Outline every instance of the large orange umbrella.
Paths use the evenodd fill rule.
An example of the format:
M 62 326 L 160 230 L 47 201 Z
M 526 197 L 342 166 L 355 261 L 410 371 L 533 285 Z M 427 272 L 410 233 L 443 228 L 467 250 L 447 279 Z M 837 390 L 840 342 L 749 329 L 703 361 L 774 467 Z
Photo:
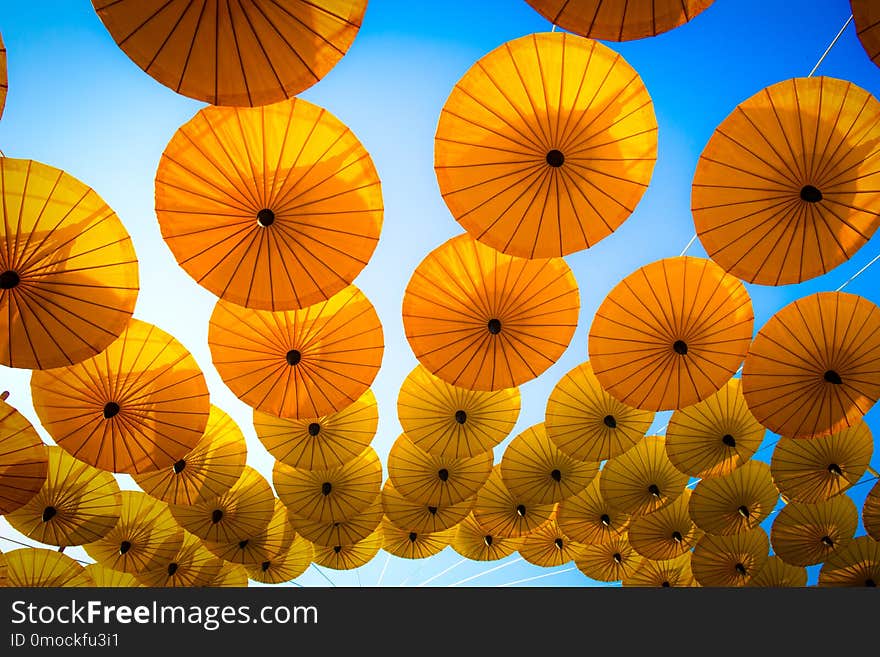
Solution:
M 180 94 L 215 105 L 252 106 L 273 103 L 293 96 L 313 85 L 327 74 L 347 51 L 359 31 L 368 0 L 285 0 L 229 3 L 213 0 L 92 0 L 96 12 L 120 48 L 141 68 L 159 82 Z
M 771 528 L 771 540 L 774 552 L 787 563 L 797 566 L 810 566 L 826 561 L 829 557 L 844 547 L 852 540 L 858 525 L 858 511 L 852 500 L 844 494 L 815 504 L 807 504 L 796 502 L 790 503 L 778 513 Z
M 863 504 L 862 515 L 863 523 L 866 533 L 877 541 L 880 541 L 880 482 L 877 482 L 871 489 L 867 495 Z
M 329 299 L 300 310 L 279 312 L 249 309 L 221 300 L 217 303 L 210 319 L 208 341 L 214 365 L 223 380 L 236 396 L 255 409 L 285 418 L 314 418 L 336 412 L 353 403 L 369 388 L 378 372 L 384 352 L 383 330 L 375 308 L 361 291 L 352 284 Z
M 669 560 L 657 561 L 649 559 L 643 559 L 639 564 L 636 569 L 622 580 L 622 586 L 629 587 L 672 588 L 677 587 L 692 587 L 696 586 L 691 567 L 691 552 L 686 552 L 680 556 Z
M 581 558 L 586 546 L 570 539 L 562 530 L 555 519 L 551 519 L 524 537 L 519 552 L 525 561 L 540 567 L 550 568 L 562 565 L 575 560 Z
M 851 257 L 880 226 L 876 205 L 879 199 L 880 168 L 875 162 L 878 151 L 880 104 L 870 93 L 847 81 L 824 77 L 789 79 L 766 88 L 742 103 L 719 125 L 700 157 L 693 180 L 692 207 L 697 233 L 708 255 L 731 274 L 751 282 L 770 285 L 793 284 L 822 275 Z
M 488 479 L 476 496 L 473 512 L 475 519 L 490 535 L 511 538 L 518 538 L 533 531 L 551 518 L 556 508 L 556 504 L 546 504 L 542 505 L 527 503 L 508 489 L 504 481 L 499 464 L 494 467 Z
M 33 372 L 31 389 L 35 409 L 44 427 L 59 445 L 75 457 L 101 469 L 121 473 L 141 473 L 170 467 L 194 448 L 204 433 L 210 411 L 209 394 L 203 373 L 189 351 L 172 336 L 152 324 L 133 319 L 125 330 L 106 350 L 96 356 L 71 366 Z
M 593 373 L 591 364 L 586 362 L 577 366 L 564 375 L 551 392 L 547 401 L 544 425 L 548 436 L 562 452 L 578 460 L 599 462 L 617 456 L 633 446 L 645 435 L 655 417 L 652 412 L 633 408 L 620 402 L 605 391 Z
M 628 529 L 628 537 L 631 544 L 637 552 L 648 559 L 661 561 L 674 559 L 691 550 L 704 532 L 696 526 L 689 513 L 689 506 L 691 491 L 687 489 L 675 501 L 652 513 L 634 519 Z
M 723 536 L 705 534 L 696 545 L 691 558 L 692 571 L 697 582 L 704 587 L 739 587 L 746 586 L 752 578 L 759 574 L 768 559 L 769 544 L 767 535 L 762 528 L 758 527 L 746 532 Z
M 751 301 L 743 284 L 709 260 L 682 255 L 653 262 L 630 274 L 614 287 L 597 310 L 589 334 L 588 349 L 593 370 L 601 385 L 614 397 L 631 406 L 654 411 L 684 408 L 707 398 L 720 389 L 736 372 L 746 355 L 753 331 L 753 314 Z
M 435 138 L 435 168 L 441 193 L 454 217 L 476 240 L 507 254 L 528 258 L 556 257 L 587 249 L 613 232 L 631 215 L 650 181 L 657 154 L 657 124 L 650 96 L 637 72 L 617 53 L 596 41 L 562 33 L 541 33 L 509 41 L 480 59 L 455 85 L 441 113 Z
M 600 0 L 526 0 L 532 7 L 548 20 L 566 30 L 596 39 L 614 41 L 625 41 L 655 36 L 673 29 L 691 20 L 711 5 L 714 0 L 628 0 L 624 2 L 612 2 Z
M 452 528 L 470 514 L 474 508 L 476 501 L 476 496 L 454 504 L 435 505 L 416 502 L 402 495 L 394 486 L 389 478 L 382 487 L 382 502 L 386 518 L 401 529 L 418 533 L 431 534 Z
M 162 235 L 181 267 L 200 284 L 222 299 L 247 307 L 274 311 L 299 309 L 327 299 L 350 284 L 367 263 L 377 245 L 382 224 L 383 206 L 379 179 L 368 153 L 351 131 L 330 113 L 304 100 L 297 99 L 263 108 L 250 109 L 206 107 L 177 131 L 166 148 L 156 173 L 156 211 Z
M 880 397 L 880 379 L 877 375 L 877 363 L 880 358 L 880 308 L 861 296 L 840 292 L 822 292 L 796 300 L 781 309 L 760 329 L 751 346 L 743 367 L 742 379 L 743 393 L 753 415 L 771 431 L 792 438 L 807 438 L 828 435 L 855 425 Z
M 584 544 L 598 544 L 605 543 L 627 531 L 632 517 L 614 508 L 603 498 L 600 488 L 601 470 L 599 474 L 582 492 L 559 503 L 557 515 L 557 520 L 561 528 L 571 539 Z
M 268 584 L 276 584 L 290 581 L 300 576 L 310 565 L 314 556 L 314 547 L 309 541 L 297 535 L 288 549 L 280 554 L 257 565 L 244 565 L 250 579 Z
M 792 587 L 801 588 L 807 586 L 808 576 L 805 568 L 788 564 L 776 555 L 771 555 L 758 573 L 751 578 L 746 585 L 750 587 L 769 587 L 773 588 Z
M 60 587 L 91 587 L 95 585 L 82 566 L 69 556 L 56 551 L 40 548 L 21 548 L 6 553 L 7 569 L 7 577 L 6 586 L 11 588 Z
M 382 522 L 380 530 L 382 537 L 382 549 L 395 556 L 408 559 L 421 559 L 436 555 L 442 551 L 449 545 L 455 534 L 456 528 L 452 528 L 431 533 L 422 533 L 401 529 L 386 518 Z
M 570 268 L 562 258 L 532 260 L 506 255 L 476 241 L 468 235 L 458 235 L 429 253 L 416 268 L 405 290 L 402 311 L 405 333 L 416 358 L 432 373 L 451 384 L 475 390 L 495 390 L 514 387 L 535 378 L 560 358 L 572 338 L 577 324 L 580 302 L 577 284 Z
M 418 365 L 409 374 L 400 387 L 397 404 L 398 418 L 405 433 L 418 446 L 432 454 L 454 458 L 472 456 L 489 451 L 509 436 L 518 418 L 520 410 L 520 394 L 518 388 L 505 388 L 495 391 L 476 391 L 452 385 L 433 375 L 423 365 Z
M 726 535 L 745 532 L 759 526 L 774 511 L 779 499 L 779 492 L 774 484 L 769 466 L 764 462 L 750 461 L 727 475 L 703 479 L 696 486 L 690 501 L 690 514 L 696 524 L 705 531 L 717 535 Z
M 851 7 L 858 38 L 870 59 L 880 67 L 880 7 L 871 0 L 851 0 Z
M 133 313 L 139 290 L 138 262 L 128 232 L 114 211 L 89 187 L 63 171 L 35 161 L 2 157 L 0 163 L 0 309 L 0 364 L 17 368 L 42 369 L 66 366 L 91 358 L 109 346 L 125 329 Z
M 347 520 L 328 522 L 319 522 L 297 517 L 293 520 L 297 533 L 316 545 L 324 546 L 343 545 L 356 543 L 366 538 L 378 528 L 384 517 L 384 510 L 382 492 L 375 495 L 375 500 L 366 508 Z
M 876 588 L 880 583 L 880 543 L 867 536 L 862 536 L 856 538 L 845 547 L 829 557 L 820 570 L 818 584 L 822 587 L 828 586 L 843 587 L 865 587 Z
M 11 405 L 7 404 L 4 397 L 0 396 L 0 515 L 5 515 L 23 506 L 40 491 L 46 479 L 48 470 L 48 457 L 47 448 L 29 421 Z
M 335 545 L 330 547 L 314 546 L 314 563 L 336 570 L 348 570 L 357 568 L 364 565 L 374 558 L 383 544 L 383 535 L 381 528 L 368 537 L 354 544 L 344 545 Z
M 519 538 L 508 538 L 491 533 L 482 526 L 471 513 L 455 527 L 455 534 L 451 542 L 451 547 L 465 558 L 477 561 L 493 561 L 505 558 L 519 549 L 523 540 Z
M 626 532 L 604 543 L 585 546 L 579 557 L 575 562 L 578 569 L 589 578 L 606 582 L 619 581 L 632 576 L 642 563 L 643 557 L 636 552 L 629 543 Z

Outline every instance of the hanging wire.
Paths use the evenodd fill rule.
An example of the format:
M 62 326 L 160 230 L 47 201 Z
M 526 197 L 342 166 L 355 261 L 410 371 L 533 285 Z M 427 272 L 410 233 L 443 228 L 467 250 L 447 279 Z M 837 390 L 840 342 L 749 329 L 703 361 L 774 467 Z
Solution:
M 468 562 L 469 560 L 463 557 L 462 559 L 421 583 L 416 586 L 418 587 L 422 587 L 444 575 L 464 563 Z
M 570 567 L 563 569 L 550 572 L 539 575 L 510 582 L 503 584 L 497 585 L 497 587 L 506 587 L 515 585 L 540 579 L 557 575 L 578 569 L 574 567 Z
M 869 268 L 880 259 L 880 253 L 865 265 L 857 272 L 835 290 L 836 292 L 840 292 L 848 285 L 856 279 Z
M 47 549 L 47 548 L 41 546 L 33 545 L 26 543 L 4 536 L 0 535 L 0 540 L 4 540 L 9 542 L 15 544 L 22 546 L 26 548 Z M 71 557 L 76 561 L 82 564 L 87 565 L 92 565 L 94 562 L 87 561 Z
M 391 559 L 391 554 L 389 553 L 386 558 L 386 560 L 376 584 L 377 587 L 380 587 L 384 578 L 386 572 Z
M 332 587 L 336 587 L 336 585 L 315 563 L 311 563 L 313 569 L 317 571 Z
M 461 584 L 466 583 L 473 580 L 496 571 L 518 563 L 525 560 L 521 557 L 515 559 L 501 564 L 493 568 L 481 572 L 447 586 L 451 587 Z

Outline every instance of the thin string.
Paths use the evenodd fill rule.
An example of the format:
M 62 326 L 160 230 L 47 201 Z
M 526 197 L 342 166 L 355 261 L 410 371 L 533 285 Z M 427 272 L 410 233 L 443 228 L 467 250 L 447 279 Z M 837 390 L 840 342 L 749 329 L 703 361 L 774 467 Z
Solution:
M 448 567 L 439 573 L 433 576 L 421 583 L 416 586 L 418 587 L 422 587 L 444 575 L 469 560 L 464 558 Z
M 28 548 L 43 549 L 47 549 L 47 548 L 35 545 L 31 545 L 8 537 L 0 535 L 0 540 L 4 540 L 9 542 L 15 544 Z M 87 565 L 92 565 L 94 562 L 87 561 L 70 557 L 74 560 L 82 564 Z
M 880 253 L 870 261 L 834 291 L 839 292 L 856 279 L 876 262 L 880 259 Z
M 313 563 L 311 564 L 313 568 L 313 569 L 317 571 L 318 573 L 322 575 L 327 582 L 329 582 L 332 587 L 336 587 L 335 583 L 315 564 Z
M 488 574 L 507 567 L 518 563 L 525 560 L 521 557 L 515 559 L 504 563 L 488 570 L 482 571 L 474 575 L 449 585 L 451 587 L 468 582 Z
M 524 583 L 572 571 L 577 569 L 574 567 L 570 567 L 564 569 L 550 572 L 539 575 L 510 582 L 503 584 L 497 585 L 497 587 L 506 587 Z

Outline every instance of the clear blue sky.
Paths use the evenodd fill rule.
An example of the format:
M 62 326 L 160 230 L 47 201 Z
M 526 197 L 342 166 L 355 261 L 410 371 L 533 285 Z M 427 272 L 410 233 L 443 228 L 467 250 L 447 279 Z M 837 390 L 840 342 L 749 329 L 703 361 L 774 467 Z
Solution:
M 156 83 L 118 49 L 87 0 L 1 0 L 0 29 L 8 51 L 9 93 L 0 128 L 0 148 L 8 156 L 38 160 L 65 170 L 91 186 L 116 210 L 131 234 L 140 261 L 141 291 L 134 315 L 172 333 L 191 350 L 207 376 L 213 402 L 234 416 L 249 440 L 249 462 L 271 480 L 271 459 L 253 433 L 250 410 L 225 387 L 213 368 L 207 344 L 207 324 L 215 299 L 180 270 L 161 237 L 153 209 L 153 182 L 159 157 L 175 130 L 203 106 Z M 373 443 L 383 460 L 400 431 L 396 415 L 397 388 L 416 363 L 404 336 L 400 310 L 403 291 L 413 269 L 428 252 L 461 230 L 440 197 L 433 169 L 433 137 L 441 107 L 454 84 L 476 60 L 505 41 L 552 27 L 522 0 L 444 0 L 440 2 L 370 0 L 362 28 L 349 52 L 327 77 L 301 96 L 330 110 L 353 130 L 371 153 L 382 180 L 386 212 L 381 240 L 369 265 L 355 281 L 376 305 L 387 338 L 384 362 L 373 388 L 379 403 L 380 425 Z M 849 0 L 720 0 L 689 24 L 659 37 L 609 46 L 621 53 L 642 77 L 653 98 L 659 126 L 659 155 L 652 182 L 635 213 L 617 232 L 589 250 L 566 257 L 580 285 L 581 313 L 576 334 L 564 356 L 538 379 L 521 386 L 523 410 L 513 435 L 542 420 L 547 395 L 564 373 L 587 358 L 587 334 L 594 311 L 615 283 L 642 264 L 681 253 L 694 231 L 690 208 L 690 185 L 699 154 L 717 125 L 742 101 L 766 86 L 791 77 L 806 76 L 850 15 Z M 521 585 L 595 585 L 570 565 L 550 570 L 509 559 L 489 565 L 465 562 L 449 548 L 429 560 L 407 561 L 380 553 L 371 563 L 355 572 L 322 571 L 338 586 L 420 584 L 436 576 L 431 585 L 448 585 L 473 577 L 466 585 L 493 586 L 553 573 Z M 750 285 L 758 329 L 779 307 L 810 292 L 835 289 L 880 252 L 877 236 L 846 263 L 814 281 L 778 288 Z M 851 24 L 816 73 L 846 79 L 880 97 L 880 70 L 868 60 Z M 29 372 L 0 367 L 0 389 L 11 390 L 10 402 L 37 424 L 29 396 Z M 846 288 L 879 303 L 880 263 Z M 329 585 L 322 573 L 313 568 L 296 581 L 303 585 Z M 875 434 L 880 433 L 880 412 L 876 408 L 866 417 Z M 850 494 L 859 506 L 869 486 L 862 485 Z M 0 519 L 1 535 L 20 538 Z M 697 242 L 688 254 L 705 256 Z M 669 414 L 661 414 L 654 428 L 664 425 Z M 769 461 L 769 447 L 756 456 Z M 133 487 L 128 477 L 119 477 L 124 487 Z M 16 547 L 0 539 L 3 551 Z M 495 449 L 499 460 L 506 442 Z

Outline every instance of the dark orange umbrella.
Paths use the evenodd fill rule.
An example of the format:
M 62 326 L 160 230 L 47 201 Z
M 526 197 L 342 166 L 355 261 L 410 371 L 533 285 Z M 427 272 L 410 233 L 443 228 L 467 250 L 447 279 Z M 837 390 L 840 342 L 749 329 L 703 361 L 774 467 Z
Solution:
M 614 508 L 603 498 L 600 488 L 601 470 L 599 474 L 582 492 L 559 503 L 557 515 L 557 520 L 561 528 L 571 539 L 584 544 L 598 544 L 605 543 L 626 532 L 631 521 L 631 516 Z
M 521 537 L 533 531 L 551 518 L 556 508 L 556 504 L 546 504 L 540 505 L 527 503 L 509 490 L 504 481 L 499 464 L 496 464 L 487 481 L 477 494 L 473 512 L 475 519 L 490 535 L 511 538 Z
M 759 461 L 751 461 L 727 475 L 702 479 L 696 486 L 690 501 L 689 512 L 695 523 L 706 532 L 719 535 L 726 535 L 745 532 L 759 526 L 774 510 L 779 499 L 779 493 L 773 481 L 770 469 L 766 463 Z
M 815 504 L 792 502 L 782 509 L 774 520 L 771 529 L 771 540 L 774 553 L 788 563 L 797 566 L 808 566 L 822 563 L 852 540 L 858 525 L 858 511 L 852 500 L 844 494 Z
M 880 7 L 871 0 L 851 0 L 851 8 L 858 38 L 870 59 L 880 67 Z
M 647 559 L 643 559 L 632 573 L 623 578 L 622 585 L 626 587 L 646 587 L 657 588 L 690 587 L 698 586 L 694 579 L 691 567 L 691 552 L 687 552 L 671 560 L 658 561 Z
M 630 543 L 637 552 L 648 559 L 661 561 L 674 559 L 691 550 L 704 533 L 694 522 L 689 514 L 690 490 L 686 489 L 682 495 L 672 502 L 652 513 L 634 518 L 628 529 L 628 536 Z
M 522 543 L 522 538 L 509 538 L 493 534 L 484 528 L 471 513 L 455 526 L 455 534 L 451 542 L 452 548 L 466 558 L 476 561 L 495 561 L 506 557 L 518 550 Z
M 580 556 L 575 562 L 578 569 L 588 577 L 600 581 L 608 582 L 619 581 L 632 576 L 639 567 L 644 558 L 633 549 L 628 540 L 625 532 L 604 543 L 585 546 Z
M 581 558 L 586 546 L 570 539 L 562 530 L 555 519 L 551 519 L 524 537 L 518 551 L 525 561 L 537 566 L 548 568 L 556 567 Z
M 829 557 L 820 570 L 818 585 L 823 587 L 828 586 L 866 587 L 875 588 L 880 584 L 880 543 L 868 536 L 861 536 L 852 541 L 833 555 Z
M 5 397 L 0 397 L 0 515 L 4 515 L 20 508 L 38 494 L 46 480 L 48 469 L 48 457 L 47 448 L 29 421 L 13 407 L 6 403 Z
M 759 527 L 746 532 L 723 536 L 705 534 L 696 545 L 691 558 L 692 571 L 697 582 L 704 587 L 743 587 L 761 571 L 768 559 L 769 542 L 766 533 Z
M 750 587 L 770 587 L 774 588 L 791 587 L 807 587 L 808 575 L 805 568 L 788 564 L 776 555 L 771 555 L 764 565 L 746 584 Z

